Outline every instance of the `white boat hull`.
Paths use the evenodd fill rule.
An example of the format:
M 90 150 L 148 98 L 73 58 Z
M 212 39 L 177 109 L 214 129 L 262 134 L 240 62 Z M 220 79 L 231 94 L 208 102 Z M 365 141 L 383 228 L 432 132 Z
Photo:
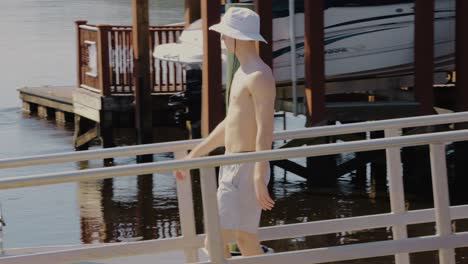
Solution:
M 409 3 L 402 4 L 348 7 L 331 7 L 325 10 L 325 71 L 328 79 L 355 79 L 393 75 L 407 75 L 413 73 L 414 51 L 414 4 Z M 436 2 L 435 23 L 435 60 L 436 70 L 445 71 L 452 71 L 454 67 L 455 37 L 455 2 L 450 0 L 440 0 Z M 273 23 L 273 69 L 275 77 L 278 82 L 286 82 L 291 80 L 291 61 L 289 29 L 289 16 L 274 18 Z M 182 35 L 179 42 L 183 45 L 188 45 L 184 49 L 185 54 L 180 53 L 181 48 L 160 47 L 161 52 L 156 48 L 154 57 L 191 64 L 202 63 L 202 34 L 200 20 L 189 27 Z M 295 18 L 296 24 L 296 49 L 297 79 L 304 79 L 304 13 L 297 13 Z M 176 54 L 166 55 L 173 49 Z

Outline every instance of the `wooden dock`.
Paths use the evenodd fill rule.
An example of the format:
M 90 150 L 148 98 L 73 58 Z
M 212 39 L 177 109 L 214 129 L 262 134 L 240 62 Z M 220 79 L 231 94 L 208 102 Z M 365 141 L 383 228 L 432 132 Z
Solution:
M 111 147 L 115 146 L 114 137 L 116 130 L 121 131 L 123 130 L 130 131 L 135 128 L 134 98 L 132 94 L 121 94 L 113 96 L 105 96 L 87 89 L 71 86 L 51 87 L 48 86 L 44 87 L 24 87 L 18 89 L 20 98 L 23 102 L 23 112 L 31 114 L 36 114 L 41 118 L 55 118 L 57 123 L 70 123 L 75 124 L 74 145 L 77 150 L 83 149 L 87 149 L 93 140 L 99 139 L 104 147 Z M 168 106 L 169 97 L 174 93 L 157 93 L 151 95 L 153 118 L 152 125 L 157 136 L 153 142 L 157 142 L 188 138 L 188 134 L 184 124 L 176 124 L 173 117 L 173 112 Z
M 38 87 L 37 88 L 27 87 L 19 88 L 20 98 L 23 102 L 23 110 L 28 113 L 37 112 L 38 116 L 45 118 L 51 116 L 55 116 L 56 121 L 60 123 L 71 122 L 73 121 L 73 109 L 72 92 L 75 87 L 68 86 L 60 87 L 50 87 Z

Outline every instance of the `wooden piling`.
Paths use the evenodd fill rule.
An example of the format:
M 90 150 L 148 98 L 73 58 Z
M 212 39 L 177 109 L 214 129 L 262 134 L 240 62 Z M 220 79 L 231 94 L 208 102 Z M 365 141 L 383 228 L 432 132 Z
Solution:
M 134 81 L 135 89 L 134 93 L 135 97 L 135 124 L 137 131 L 137 144 L 147 144 L 153 142 L 152 127 L 151 87 L 150 67 L 149 36 L 149 7 L 148 0 L 132 0 L 133 28 L 133 41 L 134 63 Z M 144 155 L 137 158 L 140 162 L 152 161 L 152 155 Z
M 37 112 L 37 104 L 35 104 L 25 101 L 24 102 L 23 100 L 22 105 L 23 112 L 28 114 L 32 113 Z
M 48 111 L 47 107 L 40 105 L 37 108 L 37 113 L 39 117 L 43 118 L 47 118 L 48 116 Z
M 97 51 L 99 55 L 98 58 L 98 77 L 100 89 L 103 96 L 111 96 L 110 83 L 110 72 L 109 49 L 109 33 L 113 27 L 109 25 L 97 25 L 98 31 Z
M 201 16 L 201 8 L 200 1 L 186 0 L 185 1 L 185 15 L 184 13 L 185 21 L 185 25 L 187 26 L 189 25 L 200 18 Z
M 305 79 L 304 83 L 305 87 L 306 111 L 307 120 L 306 124 L 307 128 L 325 120 L 325 70 L 324 66 L 325 62 L 324 53 L 324 8 L 323 1 L 304 1 L 304 15 L 305 19 L 304 46 L 305 72 Z M 330 178 L 330 173 L 328 169 L 331 162 L 331 157 L 324 156 L 320 157 L 307 157 L 308 183 L 314 185 L 320 184 L 323 185 L 328 185 L 331 183 Z
M 76 33 L 77 53 L 76 57 L 77 67 L 77 87 L 80 87 L 82 83 L 82 57 L 82 53 L 81 55 L 82 48 L 80 47 L 81 39 L 81 32 L 80 27 L 81 25 L 85 25 L 88 22 L 85 20 L 77 20 L 76 22 L 75 20 L 76 29 Z
M 259 55 L 266 64 L 272 67 L 273 63 L 272 50 L 272 46 L 273 42 L 272 37 L 273 26 L 272 7 L 272 1 L 254 0 L 255 6 L 255 11 L 259 14 L 260 18 L 260 33 L 265 39 L 268 43 L 258 42 Z
M 220 0 L 201 0 L 203 39 L 203 56 L 202 91 L 202 109 L 201 128 L 202 136 L 206 137 L 225 117 L 224 100 L 222 96 L 221 63 L 221 50 L 220 37 L 219 33 L 209 30 L 210 26 L 219 22 L 220 20 Z
M 455 88 L 456 92 L 456 111 L 468 111 L 468 31 L 468 2 L 465 0 L 457 0 L 456 5 L 456 71 L 457 75 Z M 465 175 L 468 168 L 468 142 L 462 142 L 455 142 L 455 190 L 454 194 L 457 200 L 463 203 L 468 202 L 465 187 L 468 183 L 468 179 Z M 455 125 L 457 129 L 468 129 L 468 124 L 464 123 Z
M 456 71 L 457 75 L 456 82 L 456 111 L 468 111 L 468 43 L 468 4 L 466 0 L 457 0 L 456 5 L 456 54 L 455 58 L 456 62 Z
M 55 110 L 55 118 L 56 122 L 62 124 L 66 123 L 65 112 L 59 110 Z
M 414 47 L 415 83 L 415 98 L 420 104 L 419 114 L 424 115 L 433 114 L 434 112 L 433 106 L 434 106 L 433 76 L 434 66 L 434 46 L 429 44 L 434 42 L 434 0 L 415 0 L 415 43 Z
M 311 126 L 325 119 L 325 75 L 324 40 L 324 6 L 323 1 L 304 1 L 305 15 L 304 53 L 305 57 L 305 92 L 306 104 L 307 126 Z

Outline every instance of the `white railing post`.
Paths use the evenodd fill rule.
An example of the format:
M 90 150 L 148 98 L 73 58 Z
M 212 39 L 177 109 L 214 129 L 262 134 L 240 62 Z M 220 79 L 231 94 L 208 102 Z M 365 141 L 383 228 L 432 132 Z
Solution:
M 406 213 L 405 198 L 404 194 L 403 171 L 401 157 L 401 148 L 397 147 L 386 149 L 387 171 L 387 175 L 389 183 L 389 192 L 391 208 L 392 213 L 396 215 L 402 215 Z M 408 238 L 406 225 L 393 225 L 392 227 L 393 239 L 397 240 L 402 239 Z M 410 259 L 408 253 L 395 254 L 395 264 L 410 264 Z M 385 138 L 401 136 L 401 129 L 387 129 L 385 132 Z
M 187 173 L 186 179 L 182 181 L 177 180 L 177 194 L 182 235 L 185 238 L 196 240 L 196 231 L 195 222 L 193 201 L 192 190 L 192 186 L 190 173 Z M 193 263 L 199 261 L 198 252 L 198 248 L 184 248 L 185 259 L 187 263 Z M 186 156 L 187 151 L 180 151 L 174 153 L 176 159 L 180 159 Z
M 221 230 L 218 211 L 217 196 L 216 175 L 215 168 L 202 168 L 200 171 L 200 176 L 202 196 L 204 216 L 205 230 L 207 238 L 208 249 L 210 261 L 213 264 L 218 264 L 225 263 L 224 252 L 224 246 L 221 234 Z
M 431 169 L 433 192 L 436 223 L 437 234 L 442 237 L 452 235 L 451 223 L 450 206 L 448 183 L 447 172 L 446 157 L 445 144 L 441 143 L 430 145 L 430 153 Z M 439 262 L 442 264 L 455 264 L 455 252 L 453 248 L 443 248 L 439 250 Z

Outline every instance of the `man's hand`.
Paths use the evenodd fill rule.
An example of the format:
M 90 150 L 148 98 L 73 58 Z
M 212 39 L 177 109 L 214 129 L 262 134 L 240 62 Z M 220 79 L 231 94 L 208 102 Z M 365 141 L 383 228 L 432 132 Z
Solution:
M 188 172 L 187 170 L 175 170 L 174 173 L 174 177 L 175 175 L 176 179 L 181 181 L 185 179 Z
M 187 170 L 175 170 L 174 173 L 174 177 L 175 175 L 176 179 L 181 181 L 185 179 L 187 174 L 190 172 Z M 188 155 L 181 159 L 182 160 L 186 160 L 192 158 L 190 154 L 188 154 Z
M 254 185 L 256 194 L 257 202 L 261 209 L 266 210 L 271 210 L 273 207 L 275 203 L 271 198 L 269 194 L 268 190 L 263 178 L 259 179 L 254 178 Z

